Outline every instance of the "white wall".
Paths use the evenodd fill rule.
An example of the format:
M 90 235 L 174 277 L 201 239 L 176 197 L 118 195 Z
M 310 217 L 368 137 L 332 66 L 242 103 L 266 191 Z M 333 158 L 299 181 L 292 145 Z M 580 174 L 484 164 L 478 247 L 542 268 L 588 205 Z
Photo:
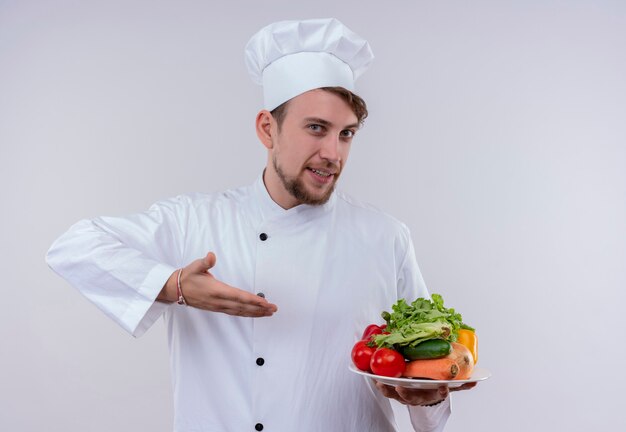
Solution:
M 260 173 L 265 155 L 253 132 L 253 119 L 260 104 L 260 90 L 248 80 L 241 52 L 250 35 L 265 24 L 282 19 L 335 16 L 369 40 L 378 58 L 357 86 L 370 105 L 370 118 L 354 145 L 342 188 L 402 219 L 411 228 L 423 274 L 432 292 L 439 292 L 479 330 L 481 365 L 491 370 L 494 376 L 473 391 L 455 395 L 448 431 L 553 431 L 626 430 L 620 391 L 625 387 L 622 309 L 626 279 L 626 3 L 619 1 L 377 1 L 256 2 L 160 1 L 0 1 L 0 179 L 2 202 L 0 217 L 2 294 L 0 376 L 0 431 L 170 431 L 172 416 L 166 340 L 161 322 L 138 341 L 125 334 L 44 265 L 44 253 L 53 240 L 78 218 L 138 211 L 161 198 L 188 191 L 214 191 L 249 183 Z

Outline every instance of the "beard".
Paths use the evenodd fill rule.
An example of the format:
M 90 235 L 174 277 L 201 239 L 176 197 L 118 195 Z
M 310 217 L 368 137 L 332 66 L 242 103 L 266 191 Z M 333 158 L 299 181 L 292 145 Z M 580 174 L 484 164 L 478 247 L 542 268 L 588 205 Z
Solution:
M 278 163 L 276 155 L 275 153 L 272 159 L 273 166 L 286 191 L 301 204 L 316 205 L 324 205 L 329 199 L 334 191 L 335 185 L 340 173 L 339 170 L 335 175 L 334 181 L 326 190 L 322 195 L 314 195 L 308 192 L 302 180 L 298 177 L 290 178 L 283 172 Z

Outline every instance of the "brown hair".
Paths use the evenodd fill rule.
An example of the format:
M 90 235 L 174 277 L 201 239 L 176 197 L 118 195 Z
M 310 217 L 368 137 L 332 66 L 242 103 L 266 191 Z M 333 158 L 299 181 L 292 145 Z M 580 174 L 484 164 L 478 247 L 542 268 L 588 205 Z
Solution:
M 365 102 L 361 97 L 342 87 L 323 87 L 319 89 L 335 94 L 345 101 L 350 107 L 357 118 L 358 122 L 362 125 L 368 115 L 367 107 Z M 289 101 L 286 101 L 271 111 L 271 114 L 277 122 L 279 131 L 286 115 L 287 108 Z

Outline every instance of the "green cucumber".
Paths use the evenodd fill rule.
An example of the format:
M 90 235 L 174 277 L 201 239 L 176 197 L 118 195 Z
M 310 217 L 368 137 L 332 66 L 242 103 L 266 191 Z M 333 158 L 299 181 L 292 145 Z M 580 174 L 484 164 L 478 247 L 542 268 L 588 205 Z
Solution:
M 427 359 L 431 359 L 444 357 L 448 355 L 452 352 L 452 346 L 448 341 L 441 339 L 431 339 L 424 341 L 415 346 L 406 346 L 401 348 L 400 351 L 404 357 L 410 360 Z

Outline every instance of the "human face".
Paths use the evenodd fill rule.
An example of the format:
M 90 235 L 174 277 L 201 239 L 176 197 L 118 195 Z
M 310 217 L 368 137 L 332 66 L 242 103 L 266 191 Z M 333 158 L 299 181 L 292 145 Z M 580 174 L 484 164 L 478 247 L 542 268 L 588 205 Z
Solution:
M 348 158 L 351 142 L 359 126 L 357 118 L 348 104 L 335 94 L 317 89 L 302 94 L 290 100 L 281 127 L 273 121 L 271 129 L 271 142 L 269 147 L 268 162 L 264 178 L 266 186 L 273 199 L 284 208 L 290 208 L 300 204 L 320 205 L 326 203 L 332 194 L 336 183 Z

